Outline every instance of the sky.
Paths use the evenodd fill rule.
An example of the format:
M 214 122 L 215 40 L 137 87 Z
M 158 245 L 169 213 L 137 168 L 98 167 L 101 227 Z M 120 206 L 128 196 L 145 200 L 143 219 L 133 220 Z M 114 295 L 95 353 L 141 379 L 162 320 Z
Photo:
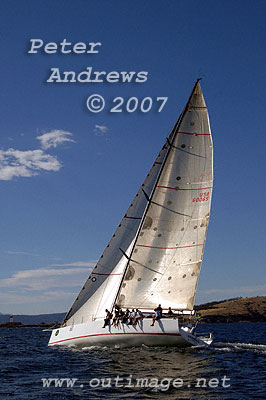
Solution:
M 266 295 L 265 221 L 265 151 L 266 25 L 266 2 L 261 0 L 207 1 L 141 1 L 65 0 L 51 1 L 1 0 L 0 5 L 0 122 L 0 208 L 1 212 L 0 269 L 0 312 L 32 314 L 67 311 L 120 221 L 186 102 L 196 79 L 202 77 L 201 85 L 208 108 L 214 144 L 214 187 L 211 215 L 203 263 L 197 293 L 196 304 L 227 298 Z M 90 67 L 94 71 L 119 72 L 119 82 L 85 82 L 48 82 L 54 67 L 63 76 L 63 71 L 73 71 L 76 75 Z M 126 102 L 130 97 L 154 99 L 150 112 L 126 112 Z M 93 114 L 87 107 L 87 99 L 94 94 L 100 94 L 105 100 L 105 110 Z M 144 82 L 121 82 L 120 71 L 148 72 Z M 74 53 L 74 43 L 85 43 L 86 51 L 90 50 L 90 43 L 100 43 L 93 53 Z M 125 99 L 121 112 L 109 112 L 117 96 Z M 169 98 L 162 111 L 158 112 L 157 96 Z M 43 45 L 30 54 L 32 39 L 39 39 Z M 59 44 L 64 40 L 72 45 L 64 48 L 71 53 L 63 53 Z M 56 46 L 47 44 L 52 42 L 58 45 L 57 51 L 49 54 Z

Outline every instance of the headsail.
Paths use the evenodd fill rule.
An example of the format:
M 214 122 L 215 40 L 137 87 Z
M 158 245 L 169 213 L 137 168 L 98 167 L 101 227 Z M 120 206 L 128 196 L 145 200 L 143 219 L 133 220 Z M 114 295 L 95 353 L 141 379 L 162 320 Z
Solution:
M 105 309 L 111 308 L 117 295 L 125 269 L 127 266 L 127 260 L 120 248 L 127 254 L 131 254 L 138 230 L 143 217 L 144 212 L 147 207 L 147 202 L 145 194 L 150 195 L 158 178 L 161 166 L 167 153 L 167 146 L 165 144 L 156 159 L 151 169 L 145 179 L 107 246 L 89 277 L 65 318 L 66 324 L 81 323 L 97 318 L 102 318 L 105 314 Z
M 174 309 L 189 310 L 193 308 L 195 292 L 201 265 L 209 217 L 213 177 L 212 158 L 212 142 L 207 109 L 198 80 L 197 81 L 187 104 L 126 213 L 98 262 L 65 318 L 66 324 L 81 323 L 96 318 L 103 318 L 105 308 L 110 308 L 117 299 L 121 306 L 148 309 L 153 309 L 159 302 L 165 308 L 170 306 Z
M 193 310 L 195 293 L 201 266 L 209 218 L 213 179 L 213 152 L 208 113 L 199 82 L 197 82 L 194 88 L 189 101 L 175 132 L 172 142 L 168 141 L 169 151 L 158 180 L 152 193 L 143 223 L 133 249 L 132 256 L 123 281 L 118 303 L 123 307 L 136 307 L 146 309 L 152 309 L 160 303 L 164 309 L 170 306 L 174 309 L 181 310 Z

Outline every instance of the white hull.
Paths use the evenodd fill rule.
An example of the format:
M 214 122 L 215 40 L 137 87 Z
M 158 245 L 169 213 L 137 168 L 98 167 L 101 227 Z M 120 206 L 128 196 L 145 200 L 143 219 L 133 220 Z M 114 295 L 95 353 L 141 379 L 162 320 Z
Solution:
M 190 334 L 195 342 L 191 342 L 188 337 L 188 332 L 179 327 L 178 319 L 163 319 L 156 321 L 154 326 L 151 326 L 151 319 L 145 319 L 136 325 L 130 325 L 119 323 L 118 327 L 110 326 L 103 328 L 103 321 L 93 321 L 81 324 L 59 328 L 53 330 L 48 345 L 50 346 L 59 345 L 83 347 L 91 346 L 126 347 L 130 347 L 143 345 L 152 346 L 171 346 L 184 347 L 192 345 L 206 345 L 208 341 Z

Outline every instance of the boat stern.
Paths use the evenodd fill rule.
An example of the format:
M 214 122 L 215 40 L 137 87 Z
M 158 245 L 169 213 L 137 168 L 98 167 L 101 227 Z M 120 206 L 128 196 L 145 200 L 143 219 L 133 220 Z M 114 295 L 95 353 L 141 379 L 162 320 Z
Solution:
M 193 328 L 185 327 L 179 327 L 179 331 L 184 340 L 193 346 L 209 346 L 212 344 L 213 340 L 213 336 L 212 332 L 208 335 L 210 336 L 198 336 L 195 334 L 195 330 L 193 326 Z

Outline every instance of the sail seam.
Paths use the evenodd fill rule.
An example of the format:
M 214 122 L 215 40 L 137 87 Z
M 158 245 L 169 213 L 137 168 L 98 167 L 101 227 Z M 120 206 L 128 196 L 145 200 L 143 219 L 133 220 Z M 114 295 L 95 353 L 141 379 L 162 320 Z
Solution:
M 195 136 L 193 135 L 198 136 L 211 136 L 211 134 L 199 133 L 193 132 L 189 132 L 179 131 L 178 133 L 191 135 Z
M 126 216 L 123 218 L 130 219 L 141 220 L 141 217 L 134 217 Z
M 213 183 L 213 180 L 209 180 L 209 181 L 194 182 L 190 182 L 190 184 L 197 185 L 200 183 L 205 183 L 203 184 L 207 183 L 205 184 L 212 183 Z
M 202 262 L 202 260 L 197 260 L 199 261 L 196 261 L 188 263 L 181 263 L 180 265 L 182 266 L 196 264 L 200 262 Z
M 104 273 L 98 273 L 92 272 L 91 275 L 102 275 L 106 276 L 113 275 L 122 275 L 122 273 L 108 273 L 110 274 Z
M 189 152 L 181 148 L 174 146 L 173 146 L 174 148 L 187 154 L 202 158 L 205 158 L 206 160 L 206 157 L 201 155 Z

